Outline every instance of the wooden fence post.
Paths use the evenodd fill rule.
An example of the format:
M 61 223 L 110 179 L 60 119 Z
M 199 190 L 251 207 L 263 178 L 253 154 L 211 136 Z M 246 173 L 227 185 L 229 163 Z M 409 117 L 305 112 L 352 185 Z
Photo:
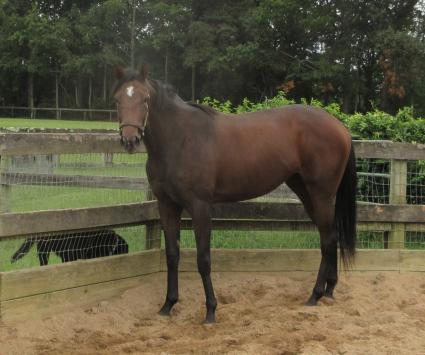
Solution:
M 151 249 L 160 249 L 161 247 L 161 231 L 162 233 L 161 225 L 159 221 L 154 221 L 156 222 L 150 222 L 146 224 L 146 231 L 145 236 L 146 234 L 145 248 L 146 250 Z M 146 195 L 146 198 L 148 201 L 153 200 L 155 200 L 155 197 L 149 185 Z
M 2 157 L 0 155 L 0 213 L 6 213 L 11 211 L 10 201 L 11 195 L 11 186 L 4 183 L 3 183 L 2 179 L 3 167 L 2 161 Z
M 391 159 L 390 185 L 390 189 L 389 204 L 407 204 L 406 194 L 407 196 L 407 161 L 405 160 Z M 388 241 L 388 248 L 393 249 L 403 249 L 405 246 L 405 223 L 392 223 Z
M 105 153 L 103 154 L 104 162 L 104 166 L 107 167 L 112 167 L 113 165 L 113 153 Z

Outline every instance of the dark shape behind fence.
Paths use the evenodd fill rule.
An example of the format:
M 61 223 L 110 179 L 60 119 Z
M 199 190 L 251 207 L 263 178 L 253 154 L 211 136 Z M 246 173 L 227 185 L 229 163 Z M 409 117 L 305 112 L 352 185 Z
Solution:
M 128 253 L 128 245 L 126 241 L 112 230 L 98 230 L 96 231 L 77 232 L 45 236 L 36 236 L 27 238 L 21 246 L 11 258 L 11 262 L 14 263 L 26 255 L 35 243 L 37 246 L 37 253 L 41 267 L 48 264 L 50 252 L 52 252 L 59 256 L 63 262 L 74 261 L 80 259 L 87 259 Z

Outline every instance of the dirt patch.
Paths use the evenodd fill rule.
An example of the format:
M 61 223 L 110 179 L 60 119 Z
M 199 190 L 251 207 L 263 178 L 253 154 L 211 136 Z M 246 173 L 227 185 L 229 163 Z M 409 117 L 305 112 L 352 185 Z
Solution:
M 308 273 L 215 273 L 213 278 L 219 303 L 217 311 L 217 325 L 201 325 L 205 311 L 202 284 L 198 275 L 194 273 L 181 273 L 180 278 L 180 302 L 176 305 L 171 318 L 165 318 L 157 315 L 165 294 L 165 274 L 147 276 L 142 285 L 127 291 L 119 297 L 85 308 L 80 308 L 40 320 L 23 322 L 13 327 L 0 327 L 0 355 L 24 354 L 242 354 L 425 354 L 425 274 L 368 273 L 364 274 L 342 275 L 335 293 L 335 300 L 324 299 L 316 308 L 304 306 L 315 280 L 315 275 Z

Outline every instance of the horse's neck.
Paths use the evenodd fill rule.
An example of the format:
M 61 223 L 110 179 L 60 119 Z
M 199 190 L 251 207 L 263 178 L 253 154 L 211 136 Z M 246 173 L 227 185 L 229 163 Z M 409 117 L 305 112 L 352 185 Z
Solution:
M 179 108 L 174 103 L 170 103 L 163 109 L 153 112 L 149 120 L 148 126 L 145 135 L 145 143 L 148 154 L 151 158 L 158 160 L 162 160 L 168 156 L 168 152 L 175 149 L 179 145 L 185 134 L 182 129 L 186 130 L 182 122 L 178 121 L 182 119 Z
M 192 146 L 198 144 L 199 146 L 207 144 L 207 142 L 213 135 L 212 133 L 214 124 L 214 120 L 205 117 L 206 113 L 201 111 L 195 112 L 199 109 L 187 104 L 178 97 L 169 103 L 164 109 L 154 113 L 153 117 L 149 120 L 149 126 L 145 136 L 145 143 L 149 157 L 161 164 L 179 164 L 178 160 L 183 154 L 182 149 L 186 146 L 185 142 L 190 141 Z M 190 157 L 185 156 L 185 159 L 190 159 Z

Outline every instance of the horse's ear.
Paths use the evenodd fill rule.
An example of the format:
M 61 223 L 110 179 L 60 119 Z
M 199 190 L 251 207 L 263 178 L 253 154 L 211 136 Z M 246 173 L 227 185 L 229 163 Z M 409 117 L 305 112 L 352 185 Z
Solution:
M 149 70 L 148 65 L 145 63 L 143 63 L 140 68 L 139 73 L 139 77 L 142 82 L 144 81 L 148 78 L 148 74 Z
M 124 76 L 125 72 L 124 68 L 120 66 L 116 66 L 114 70 L 114 73 L 115 77 L 117 80 L 121 80 Z

